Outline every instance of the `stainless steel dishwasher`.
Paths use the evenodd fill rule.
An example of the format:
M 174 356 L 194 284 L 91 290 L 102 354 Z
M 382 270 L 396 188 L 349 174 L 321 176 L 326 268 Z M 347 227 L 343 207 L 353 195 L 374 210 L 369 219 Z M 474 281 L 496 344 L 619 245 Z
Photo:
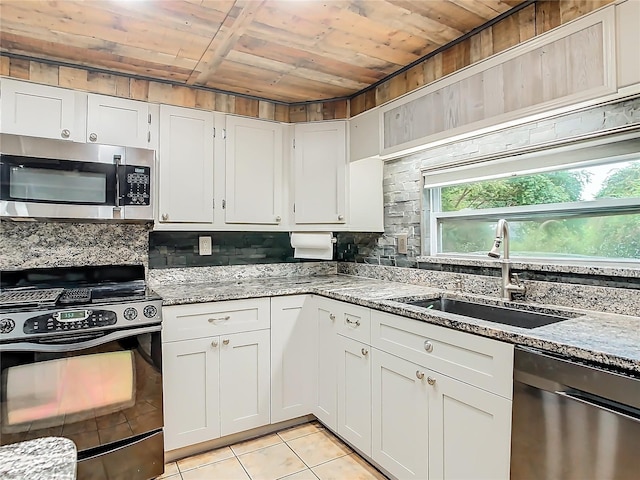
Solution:
M 627 480 L 640 478 L 640 376 L 606 369 L 585 363 L 578 363 L 543 352 L 523 347 L 516 347 L 514 358 L 514 383 L 511 470 L 511 479 L 578 480 Z

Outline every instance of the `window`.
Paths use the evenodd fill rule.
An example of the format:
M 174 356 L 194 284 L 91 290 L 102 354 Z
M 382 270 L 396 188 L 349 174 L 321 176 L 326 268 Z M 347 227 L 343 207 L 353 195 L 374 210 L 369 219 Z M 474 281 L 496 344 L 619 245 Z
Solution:
M 436 255 L 487 256 L 494 237 L 497 220 L 504 217 L 510 224 L 510 253 L 512 258 L 624 262 L 638 262 L 640 258 L 640 138 L 636 135 L 621 141 L 586 141 L 581 144 L 518 155 L 424 172 L 424 251 Z

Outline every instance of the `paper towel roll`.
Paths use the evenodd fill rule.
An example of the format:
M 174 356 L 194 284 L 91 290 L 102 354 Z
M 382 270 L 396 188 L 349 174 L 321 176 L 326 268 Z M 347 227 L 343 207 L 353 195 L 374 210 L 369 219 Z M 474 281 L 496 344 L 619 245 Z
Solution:
M 294 258 L 317 259 L 331 260 L 333 256 L 332 232 L 291 232 L 291 244 L 294 249 Z

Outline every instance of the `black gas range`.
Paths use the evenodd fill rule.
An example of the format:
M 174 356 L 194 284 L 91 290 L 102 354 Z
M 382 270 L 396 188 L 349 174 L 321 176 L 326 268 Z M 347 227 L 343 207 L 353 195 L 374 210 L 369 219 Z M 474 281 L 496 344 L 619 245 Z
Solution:
M 119 329 L 161 323 L 161 298 L 146 286 L 144 266 L 140 265 L 109 266 L 43 268 L 7 271 L 0 272 L 0 343 L 13 342 L 23 339 L 33 339 L 48 336 L 89 331 Z

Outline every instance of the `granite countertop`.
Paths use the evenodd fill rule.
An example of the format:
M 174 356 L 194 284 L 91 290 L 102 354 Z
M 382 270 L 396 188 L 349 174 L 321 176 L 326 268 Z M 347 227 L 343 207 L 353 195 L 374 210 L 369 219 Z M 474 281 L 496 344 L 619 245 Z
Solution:
M 76 469 L 77 453 L 75 444 L 70 439 L 59 437 L 45 437 L 12 444 L 0 447 L 0 478 L 4 480 L 74 480 L 76 476 Z
M 156 283 L 151 286 L 164 300 L 164 306 L 194 303 L 299 294 L 315 294 L 409 317 L 414 319 L 512 343 L 625 369 L 640 373 L 640 317 L 614 314 L 537 304 L 510 302 L 516 306 L 536 307 L 552 313 L 565 313 L 572 318 L 561 322 L 533 329 L 520 328 L 408 305 L 394 300 L 404 298 L 425 298 L 445 293 L 447 296 L 479 300 L 486 303 L 500 303 L 499 299 L 443 290 L 421 285 L 403 283 L 359 277 L 348 275 L 332 274 L 312 276 L 294 276 L 275 278 L 260 278 L 194 283 L 172 282 Z

